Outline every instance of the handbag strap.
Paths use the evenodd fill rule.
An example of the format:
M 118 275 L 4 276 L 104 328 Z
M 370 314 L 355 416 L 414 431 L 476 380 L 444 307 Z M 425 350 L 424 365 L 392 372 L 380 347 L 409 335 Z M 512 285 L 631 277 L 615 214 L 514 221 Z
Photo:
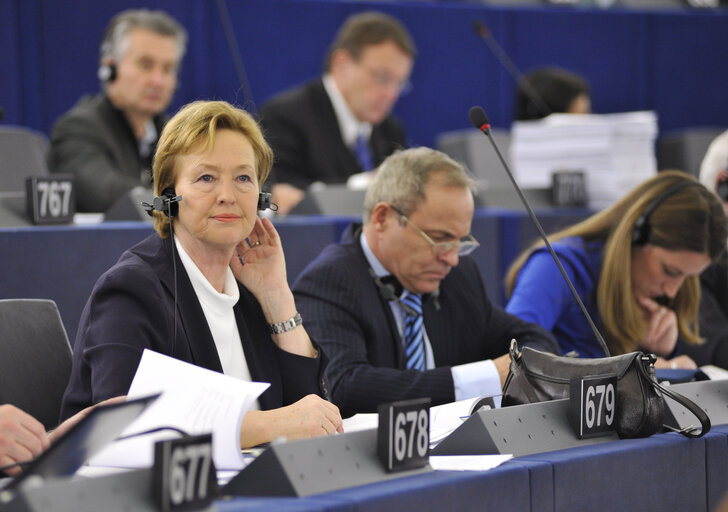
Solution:
M 507 380 L 504 386 L 504 394 L 511 384 L 511 380 L 515 380 L 518 382 L 528 382 L 524 374 L 522 353 L 518 348 L 516 340 L 512 339 L 510 344 L 509 351 L 511 359 L 510 370 Z M 529 402 L 527 403 L 537 403 L 542 401 L 543 399 L 538 397 L 538 396 L 530 385 L 523 385 L 519 388 L 526 396 Z
M 657 382 L 655 378 L 648 374 L 645 368 L 645 364 L 639 364 L 638 366 L 642 375 L 653 387 L 680 404 L 691 412 L 699 421 L 701 425 L 701 429 L 699 433 L 695 433 L 697 429 L 694 427 L 678 430 L 669 428 L 676 431 L 689 438 L 697 438 L 701 437 L 709 432 L 711 428 L 711 423 L 709 418 L 705 411 L 692 401 L 683 395 L 668 389 Z M 651 356 L 647 355 L 642 355 L 642 362 L 651 361 Z

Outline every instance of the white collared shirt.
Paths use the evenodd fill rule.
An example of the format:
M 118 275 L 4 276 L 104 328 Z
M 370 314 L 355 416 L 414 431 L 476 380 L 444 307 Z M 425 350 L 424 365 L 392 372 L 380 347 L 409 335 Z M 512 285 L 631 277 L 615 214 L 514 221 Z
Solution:
M 358 138 L 363 135 L 368 141 L 372 131 L 372 124 L 359 121 L 349 107 L 330 74 L 325 74 L 322 78 L 322 82 L 332 104 L 338 123 L 342 139 L 349 148 L 354 149 Z
M 150 119 L 146 123 L 144 136 L 138 141 L 139 151 L 140 156 L 144 158 L 148 157 L 151 152 L 151 147 L 157 139 L 157 131 L 153 121 Z
M 502 394 L 499 374 L 492 360 L 483 360 L 451 367 L 456 401 L 485 396 L 496 396 Z M 359 241 L 365 256 L 371 268 L 379 278 L 390 274 L 376 257 L 369 246 L 365 236 L 362 231 Z M 390 301 L 389 305 L 392 310 L 401 338 L 403 337 L 405 312 L 398 301 Z M 425 328 L 424 336 L 426 369 L 434 369 L 436 366 L 431 345 Z M 495 402 L 499 407 L 499 399 Z M 452 341 L 457 343 L 458 339 Z

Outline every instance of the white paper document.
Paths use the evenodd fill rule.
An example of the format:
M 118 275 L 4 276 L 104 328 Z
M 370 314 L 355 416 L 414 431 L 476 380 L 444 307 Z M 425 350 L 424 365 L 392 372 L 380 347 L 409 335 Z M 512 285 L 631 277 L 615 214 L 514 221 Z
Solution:
M 466 421 L 473 412 L 473 408 L 483 397 L 478 397 L 430 407 L 430 444 L 431 448 L 435 446 Z M 352 432 L 362 430 L 378 428 L 378 413 L 361 413 L 343 420 L 344 432 Z M 497 407 L 500 406 L 500 396 L 493 397 Z
M 269 387 L 268 383 L 248 382 L 178 360 L 149 350 L 145 350 L 128 393 L 129 399 L 161 392 L 161 396 L 121 434 L 125 436 L 161 427 L 174 427 L 192 435 L 213 433 L 213 459 L 218 470 L 240 470 L 245 466 L 240 447 L 240 431 L 243 415 L 260 394 Z M 178 433 L 171 431 L 162 431 L 113 443 L 89 461 L 89 465 L 136 468 L 152 466 L 153 462 L 154 443 L 159 440 L 181 437 Z
M 728 379 L 728 371 L 722 368 L 712 365 L 706 365 L 699 368 L 712 380 L 723 380 Z
M 436 470 L 463 471 L 482 471 L 492 469 L 512 458 L 512 454 L 499 454 L 495 455 L 463 455 L 441 456 L 430 456 L 429 461 L 432 468 Z

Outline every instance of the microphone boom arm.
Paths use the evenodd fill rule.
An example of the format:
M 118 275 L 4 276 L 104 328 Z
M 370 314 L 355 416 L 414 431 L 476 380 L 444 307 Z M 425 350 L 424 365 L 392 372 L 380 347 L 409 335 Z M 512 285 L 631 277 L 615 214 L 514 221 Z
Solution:
M 516 180 L 507 163 L 503 157 L 490 132 L 490 126 L 487 116 L 481 107 L 475 106 L 470 109 L 469 115 L 470 119 L 474 126 L 487 136 L 516 191 L 521 201 L 524 205 L 541 238 L 550 252 L 570 290 L 581 309 L 589 325 L 606 356 L 609 357 L 610 353 L 605 341 L 597 328 L 583 303 L 550 243 L 546 234 Z

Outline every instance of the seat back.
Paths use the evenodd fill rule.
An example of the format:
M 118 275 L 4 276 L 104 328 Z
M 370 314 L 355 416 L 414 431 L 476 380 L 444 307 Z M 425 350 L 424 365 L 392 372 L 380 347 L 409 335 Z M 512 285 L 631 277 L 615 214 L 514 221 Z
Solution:
M 14 405 L 36 418 L 48 429 L 52 429 L 58 424 L 61 402 L 71 371 L 71 348 L 56 304 L 52 300 L 30 299 L 0 299 L 0 404 L 9 403 Z
M 478 183 L 480 189 L 513 189 L 510 180 L 491 144 L 483 133 L 474 128 L 466 129 L 440 133 L 437 137 L 436 142 L 437 149 L 445 153 L 455 160 L 465 165 L 470 171 Z M 495 142 L 505 159 L 509 162 L 510 134 L 508 130 L 493 128 L 491 134 Z
M 27 177 L 48 175 L 47 157 L 49 145 L 48 139 L 43 133 L 34 131 L 20 126 L 0 126 L 0 192 L 14 192 L 25 191 L 25 182 Z

